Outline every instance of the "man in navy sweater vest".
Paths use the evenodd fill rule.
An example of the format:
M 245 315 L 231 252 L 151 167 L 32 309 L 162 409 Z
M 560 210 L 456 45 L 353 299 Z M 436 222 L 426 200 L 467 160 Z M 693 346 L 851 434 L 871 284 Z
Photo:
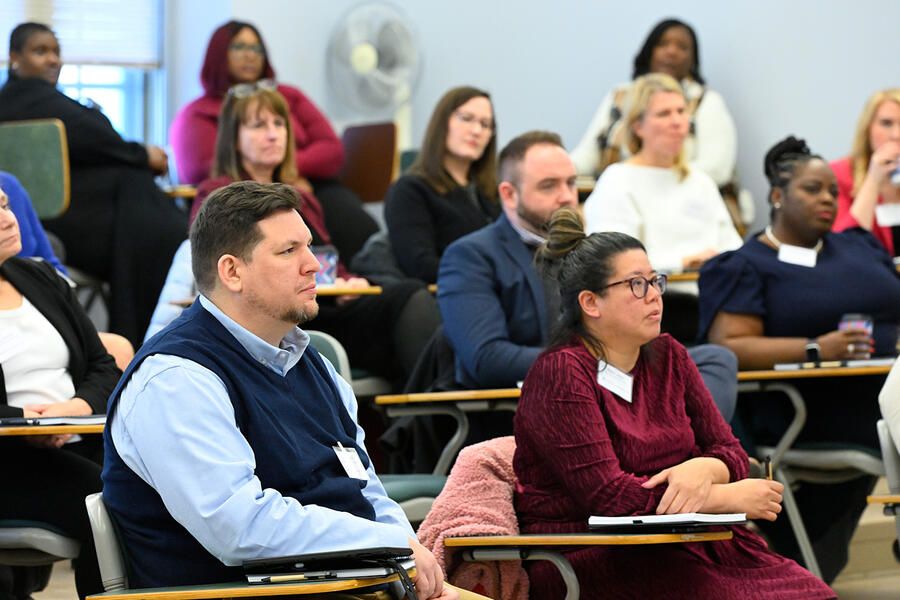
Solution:
M 419 544 L 401 509 L 387 497 L 365 451 L 363 431 L 356 422 L 357 403 L 349 386 L 309 344 L 309 338 L 297 325 L 317 315 L 315 274 L 320 268 L 309 248 L 311 233 L 298 213 L 299 195 L 288 185 L 237 182 L 211 194 L 191 227 L 192 266 L 200 297 L 182 316 L 143 345 L 110 398 L 105 440 L 104 501 L 120 528 L 129 564 L 130 586 L 137 588 L 233 581 L 242 578 L 241 562 L 247 559 L 381 546 L 412 547 L 418 573 L 416 586 L 421 598 L 472 597 L 443 584 L 442 572 L 431 553 Z

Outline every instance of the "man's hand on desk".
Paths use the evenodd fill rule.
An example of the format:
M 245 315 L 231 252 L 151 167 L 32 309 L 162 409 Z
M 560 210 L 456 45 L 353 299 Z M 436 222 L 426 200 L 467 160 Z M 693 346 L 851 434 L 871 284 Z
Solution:
M 458 600 L 458 593 L 453 589 L 443 585 L 444 576 L 441 568 L 430 551 L 413 538 L 409 538 L 409 545 L 412 550 L 417 574 L 415 579 L 416 591 L 421 599 Z
M 366 279 L 359 277 L 352 277 L 348 279 L 337 277 L 334 283 L 335 287 L 360 288 L 367 288 L 370 284 Z M 337 296 L 336 303 L 341 306 L 351 301 L 355 300 L 360 297 L 357 295 L 348 294 L 348 295 Z

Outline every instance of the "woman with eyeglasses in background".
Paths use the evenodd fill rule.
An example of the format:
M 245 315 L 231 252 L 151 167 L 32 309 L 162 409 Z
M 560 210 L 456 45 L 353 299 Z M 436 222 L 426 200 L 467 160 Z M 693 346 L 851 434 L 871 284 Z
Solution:
M 45 229 L 58 237 L 65 245 L 65 263 L 109 283 L 109 331 L 125 336 L 136 347 L 140 343 L 176 248 L 187 235 L 185 214 L 154 183 L 154 175 L 167 173 L 167 156 L 160 147 L 123 140 L 98 107 L 87 107 L 58 91 L 57 83 L 62 65 L 60 43 L 49 26 L 38 23 L 22 23 L 14 28 L 10 36 L 10 59 L 9 78 L 0 91 L 0 122 L 36 119 L 58 118 L 64 123 L 70 170 L 70 206 L 61 216 L 43 221 Z
M 522 534 L 587 533 L 589 516 L 744 512 L 750 518 L 774 520 L 781 510 L 782 484 L 767 479 L 747 479 L 749 459 L 721 416 L 686 349 L 660 330 L 666 279 L 654 269 L 640 241 L 626 234 L 612 232 L 585 234 L 582 219 L 571 209 L 561 209 L 551 218 L 547 242 L 537 250 L 536 259 L 560 285 L 560 318 L 547 350 L 539 356 L 524 381 L 514 423 L 516 446 L 513 466 L 517 477 L 515 505 Z M 767 549 L 764 541 L 744 526 L 732 526 L 733 539 L 706 544 L 666 544 L 608 548 L 594 547 L 566 552 L 582 588 L 582 598 L 617 597 L 654 598 L 832 598 L 835 594 L 806 570 Z M 556 568 L 546 563 L 529 564 L 532 598 L 562 598 L 566 589 Z
M 430 119 L 420 152 L 406 174 L 392 184 L 385 199 L 385 217 L 391 244 L 399 266 L 406 276 L 417 278 L 428 283 L 436 283 L 439 260 L 444 251 L 453 241 L 494 221 L 501 211 L 497 198 L 496 127 L 492 104 L 488 92 L 466 86 L 451 89 L 440 99 Z
M 311 232 L 313 246 L 331 245 L 331 231 L 325 220 L 322 207 L 315 196 L 296 185 L 298 175 L 292 155 L 294 150 L 288 103 L 277 91 L 261 88 L 235 86 L 227 94 L 220 119 L 212 177 L 199 185 L 192 209 L 192 219 L 210 192 L 235 181 L 252 180 L 262 183 L 278 182 L 297 186 L 302 198 L 300 213 Z M 421 282 L 413 279 L 383 285 L 381 294 L 319 299 L 319 315 L 309 323 L 309 328 L 331 334 L 345 346 L 352 364 L 398 382 L 408 377 L 423 348 L 440 321 L 436 300 Z M 338 283 L 354 286 L 366 286 L 368 282 L 347 270 L 341 258 L 337 264 Z M 178 252 L 183 262 L 173 264 L 169 278 L 185 280 L 178 272 L 186 274 L 190 271 L 189 252 Z
M 371 234 L 378 230 L 377 224 L 364 210 L 355 194 L 334 180 L 344 162 L 343 146 L 327 119 L 309 98 L 295 87 L 276 82 L 266 45 L 256 27 L 251 23 L 233 20 L 218 27 L 210 38 L 200 76 L 204 94 L 181 109 L 172 123 L 170 134 L 179 181 L 186 184 L 196 185 L 209 177 L 214 158 L 218 120 L 226 94 L 233 85 L 242 84 L 277 90 L 287 102 L 294 138 L 294 159 L 298 177 L 295 185 L 304 191 L 313 192 L 322 203 L 326 219 L 342 258 L 348 262 Z
M 771 225 L 750 238 L 740 249 L 714 257 L 702 268 L 699 279 L 700 335 L 735 352 L 742 370 L 771 369 L 775 364 L 823 360 L 842 360 L 895 355 L 900 311 L 900 278 L 888 254 L 871 233 L 857 227 L 840 233 L 830 232 L 837 213 L 838 183 L 827 162 L 810 151 L 803 141 L 790 136 L 770 149 L 765 158 L 765 173 L 770 183 Z M 877 397 L 885 376 L 857 376 L 802 379 L 792 383 L 807 401 L 808 419 L 797 440 L 798 444 L 829 442 L 879 448 L 875 428 L 879 415 Z M 849 482 L 832 485 L 800 483 L 795 495 L 825 580 L 832 581 L 847 562 L 847 548 L 875 478 L 863 477 Z M 793 412 L 785 399 L 776 395 L 742 396 L 737 411 L 747 433 L 742 442 L 755 455 L 755 443 L 773 445 L 787 428 Z M 786 521 L 768 532 L 774 548 L 788 557 L 800 556 Z M 871 316 L 872 332 L 853 326 L 840 328 L 843 314 L 860 313 Z

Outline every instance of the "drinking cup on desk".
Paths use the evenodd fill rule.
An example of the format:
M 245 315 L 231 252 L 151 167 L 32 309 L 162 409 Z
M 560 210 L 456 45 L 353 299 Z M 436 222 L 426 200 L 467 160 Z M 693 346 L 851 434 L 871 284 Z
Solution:
M 317 285 L 330 285 L 334 284 L 337 276 L 338 252 L 335 246 L 315 246 L 311 248 L 314 255 L 321 265 L 321 269 L 315 275 Z
M 850 313 L 842 315 L 838 327 L 839 330 L 852 329 L 861 330 L 865 330 L 870 340 L 872 340 L 874 326 L 872 317 L 870 315 L 858 313 Z M 870 355 L 867 351 L 866 358 L 869 358 Z

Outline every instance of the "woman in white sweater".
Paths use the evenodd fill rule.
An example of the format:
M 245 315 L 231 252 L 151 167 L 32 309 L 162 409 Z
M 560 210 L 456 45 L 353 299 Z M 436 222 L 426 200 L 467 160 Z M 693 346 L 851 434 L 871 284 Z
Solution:
M 633 79 L 653 72 L 668 74 L 680 82 L 687 101 L 687 111 L 692 123 L 685 145 L 685 153 L 690 168 L 706 172 L 720 188 L 733 180 L 737 151 L 736 129 L 733 120 L 721 95 L 705 86 L 705 82 L 700 72 L 699 49 L 695 33 L 690 26 L 680 20 L 668 19 L 655 26 L 648 36 L 634 61 Z M 633 82 L 618 85 L 607 94 L 594 116 L 583 137 L 571 155 L 578 173 L 584 175 L 597 175 L 601 170 L 601 142 L 608 150 L 604 151 L 604 162 L 612 162 L 629 157 L 632 153 L 625 144 L 623 127 L 624 103 Z
M 640 77 L 633 83 L 622 120 L 625 131 L 625 142 L 632 156 L 621 163 L 610 165 L 600 178 L 584 209 L 587 231 L 619 231 L 634 236 L 643 242 L 652 265 L 659 271 L 678 271 L 699 268 L 708 259 L 720 252 L 737 248 L 742 244 L 722 201 L 715 183 L 705 172 L 689 168 L 685 158 L 684 143 L 690 127 L 685 98 L 680 85 L 671 76 L 655 73 Z

